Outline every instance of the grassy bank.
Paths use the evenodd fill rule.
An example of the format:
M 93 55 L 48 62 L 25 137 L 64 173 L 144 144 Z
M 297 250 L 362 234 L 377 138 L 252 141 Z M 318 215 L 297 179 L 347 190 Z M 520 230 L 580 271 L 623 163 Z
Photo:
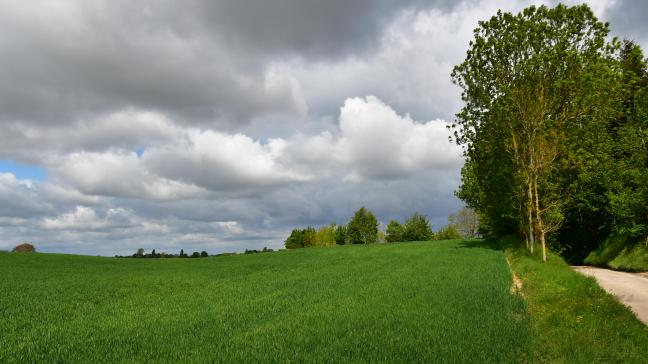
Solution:
M 518 362 L 527 360 L 531 341 L 529 323 L 522 298 L 509 293 L 511 277 L 502 252 L 456 241 L 362 246 L 344 246 L 331 249 L 302 249 L 286 252 L 198 259 L 120 259 L 48 254 L 0 254 L 0 362 L 118 362 L 122 361 L 321 362 Z
M 558 256 L 551 253 L 547 263 L 542 263 L 538 258 L 528 256 L 524 250 L 508 249 L 506 254 L 516 275 L 521 279 L 523 286 L 522 291 L 526 299 L 534 330 L 533 361 L 542 362 L 577 363 L 645 363 L 648 359 L 648 328 L 615 298 L 607 294 L 601 289 L 593 278 L 588 278 L 575 272 Z
M 630 243 L 628 238 L 624 236 L 616 236 L 608 239 L 597 251 L 591 252 L 585 260 L 585 264 L 599 266 L 607 267 L 618 270 L 638 272 L 648 272 L 648 248 L 643 241 L 631 241 Z

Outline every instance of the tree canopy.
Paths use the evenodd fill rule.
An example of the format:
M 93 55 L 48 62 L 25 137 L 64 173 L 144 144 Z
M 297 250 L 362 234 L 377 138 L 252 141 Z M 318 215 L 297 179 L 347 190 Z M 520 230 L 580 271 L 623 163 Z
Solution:
M 553 8 L 531 6 L 516 15 L 500 11 L 489 20 L 480 22 L 463 62 L 453 68 L 452 79 L 462 90 L 463 107 L 452 126 L 456 143 L 464 147 L 465 163 L 462 172 L 462 185 L 456 194 L 478 212 L 483 230 L 496 235 L 516 233 L 524 237 L 530 251 L 539 241 L 545 258 L 548 239 L 558 249 L 579 257 L 595 247 L 587 245 L 602 240 L 610 233 L 626 231 L 636 235 L 647 234 L 646 193 L 642 186 L 646 186 L 646 105 L 645 62 L 639 48 L 633 44 L 622 45 L 615 39 L 608 41 L 609 25 L 598 20 L 587 5 L 572 6 L 559 5 Z

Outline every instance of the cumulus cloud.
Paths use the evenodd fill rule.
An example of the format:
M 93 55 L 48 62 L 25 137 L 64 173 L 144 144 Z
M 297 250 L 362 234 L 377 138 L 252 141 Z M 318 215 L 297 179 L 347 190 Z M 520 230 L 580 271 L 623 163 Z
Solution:
M 340 159 L 351 167 L 351 177 L 386 179 L 404 178 L 422 170 L 451 168 L 458 166 L 461 162 L 459 149 L 454 145 L 449 143 L 447 123 L 441 120 L 435 120 L 424 123 L 417 123 L 408 115 L 400 116 L 390 107 L 377 98 L 370 95 L 364 99 L 360 98 L 347 99 L 340 112 L 340 127 L 342 136 L 338 145 Z
M 0 135 L 0 158 L 11 158 L 41 163 L 53 154 L 69 153 L 81 151 L 102 151 L 115 148 L 128 149 L 134 151 L 138 148 L 143 148 L 169 142 L 181 136 L 183 130 L 163 114 L 149 111 L 123 110 L 89 119 L 80 120 L 63 125 L 32 125 L 21 123 L 8 123 L 3 126 L 3 131 Z
M 451 67 L 461 61 L 478 21 L 491 17 L 499 7 L 515 12 L 533 3 L 555 5 L 553 0 L 504 3 L 487 0 L 324 1 L 306 0 L 223 1 L 192 0 L 177 2 L 112 0 L 14 1 L 0 0 L 0 126 L 0 158 L 40 166 L 48 171 L 46 181 L 20 180 L 12 173 L 0 173 L 0 249 L 9 249 L 21 241 L 32 241 L 43 251 L 130 255 L 138 247 L 176 252 L 180 250 L 237 251 L 247 248 L 278 247 L 292 227 L 346 222 L 356 208 L 365 205 L 384 223 L 393 218 L 402 219 L 415 211 L 427 214 L 436 228 L 445 224 L 447 215 L 461 206 L 452 193 L 459 183 L 460 150 L 448 141 L 446 126 L 461 106 L 459 91 L 450 81 Z M 596 14 L 612 22 L 613 33 L 637 39 L 645 46 L 641 5 L 622 0 L 607 3 L 591 2 Z
M 237 197 L 264 194 L 269 190 L 295 183 L 305 183 L 317 177 L 343 175 L 348 180 L 406 178 L 420 170 L 452 168 L 460 164 L 460 151 L 448 139 L 447 123 L 437 120 L 421 123 L 413 121 L 408 115 L 402 117 L 376 97 L 348 98 L 340 110 L 339 121 L 339 137 L 327 132 L 311 137 L 300 135 L 290 139 L 270 139 L 264 144 L 243 134 L 229 134 L 210 130 L 186 129 L 172 142 L 149 147 L 140 156 L 133 152 L 118 149 L 101 152 L 76 152 L 52 161 L 52 170 L 54 177 L 66 182 L 78 190 L 89 195 L 167 200 L 195 198 L 207 198 L 211 195 Z
M 286 141 L 279 139 L 270 139 L 265 145 L 245 135 L 239 134 L 227 134 L 218 132 L 190 130 L 185 143 L 150 149 L 143 155 L 142 162 L 148 169 L 155 172 L 159 175 L 175 180 L 184 181 L 217 192 L 258 192 L 264 189 L 288 183 L 309 181 L 313 176 L 292 171 L 290 167 L 281 164 L 279 160 L 286 146 Z

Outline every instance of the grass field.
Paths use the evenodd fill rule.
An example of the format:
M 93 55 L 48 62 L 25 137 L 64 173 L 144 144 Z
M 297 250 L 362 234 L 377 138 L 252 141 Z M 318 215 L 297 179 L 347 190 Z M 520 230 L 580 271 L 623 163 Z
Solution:
M 521 362 L 529 358 L 532 339 L 531 328 L 523 299 L 510 293 L 511 277 L 502 252 L 459 241 L 436 242 L 302 249 L 284 252 L 198 259 L 123 259 L 47 254 L 0 254 L 0 362 L 104 362 L 127 361 L 313 362 Z

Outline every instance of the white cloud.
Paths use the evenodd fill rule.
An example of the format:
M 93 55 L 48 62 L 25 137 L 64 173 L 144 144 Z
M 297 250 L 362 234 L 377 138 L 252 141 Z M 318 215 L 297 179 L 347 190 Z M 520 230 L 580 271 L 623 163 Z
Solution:
M 211 191 L 229 194 L 247 194 L 292 183 L 306 182 L 312 179 L 311 175 L 295 172 L 288 166 L 281 163 L 281 158 L 287 143 L 284 139 L 270 139 L 265 145 L 243 134 L 229 134 L 213 131 L 201 131 L 193 129 L 187 132 L 186 142 L 157 147 L 145 153 L 142 158 L 142 165 L 162 177 L 194 184 Z
M 447 123 L 441 120 L 435 120 L 424 123 L 414 122 L 409 115 L 400 116 L 391 108 L 376 97 L 370 96 L 363 98 L 355 98 L 347 99 L 340 112 L 341 139 L 338 143 L 339 158 L 352 168 L 350 176 L 382 179 L 404 178 L 422 170 L 435 169 L 456 168 L 461 162 L 459 147 L 448 141 Z
M 80 152 L 60 157 L 56 160 L 52 166 L 55 178 L 71 185 L 85 194 L 106 196 L 138 198 L 160 200 L 169 200 L 187 198 L 195 198 L 207 195 L 206 191 L 194 185 L 167 179 L 153 174 L 143 167 L 141 160 L 135 152 L 118 151 L 94 152 Z

